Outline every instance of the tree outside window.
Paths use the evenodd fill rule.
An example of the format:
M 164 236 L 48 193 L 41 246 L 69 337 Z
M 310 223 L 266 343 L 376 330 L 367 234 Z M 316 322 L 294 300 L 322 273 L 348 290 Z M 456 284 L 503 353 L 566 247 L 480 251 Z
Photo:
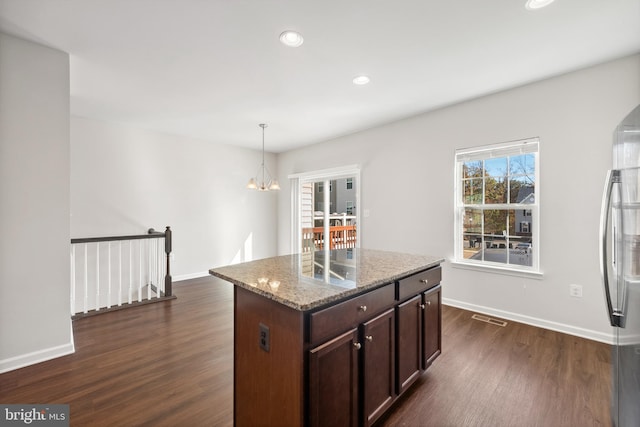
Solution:
M 456 151 L 456 172 L 457 176 L 456 203 L 456 262 L 492 265 L 515 269 L 537 270 L 539 263 L 537 224 L 538 220 L 537 186 L 538 176 L 538 138 Z

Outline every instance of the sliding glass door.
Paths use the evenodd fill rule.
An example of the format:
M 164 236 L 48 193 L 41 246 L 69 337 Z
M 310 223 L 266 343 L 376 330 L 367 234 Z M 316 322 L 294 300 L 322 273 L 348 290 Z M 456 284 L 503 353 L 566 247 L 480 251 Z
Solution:
M 319 171 L 297 175 L 291 178 L 297 179 L 298 185 L 292 186 L 292 191 L 296 192 L 292 198 L 295 204 L 294 227 L 292 231 L 294 248 L 302 253 L 328 249 L 347 249 L 359 246 L 359 189 L 360 173 L 358 168 L 350 168 Z

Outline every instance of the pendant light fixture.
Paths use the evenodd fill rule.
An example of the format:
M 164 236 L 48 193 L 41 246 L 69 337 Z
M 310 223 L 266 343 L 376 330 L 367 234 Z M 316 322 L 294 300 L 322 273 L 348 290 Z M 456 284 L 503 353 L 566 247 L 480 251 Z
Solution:
M 262 162 L 260 167 L 257 172 L 256 177 L 250 179 L 249 183 L 247 185 L 247 189 L 254 189 L 259 191 L 280 190 L 280 187 L 278 181 L 274 179 L 272 179 L 271 175 L 265 165 L 264 159 L 265 155 L 264 142 L 264 131 L 268 124 L 258 124 L 262 129 Z

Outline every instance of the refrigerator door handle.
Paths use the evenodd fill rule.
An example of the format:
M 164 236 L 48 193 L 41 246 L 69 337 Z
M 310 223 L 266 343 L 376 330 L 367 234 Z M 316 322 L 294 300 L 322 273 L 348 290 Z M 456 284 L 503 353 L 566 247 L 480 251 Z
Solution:
M 609 260 L 609 255 L 607 241 L 608 235 L 607 228 L 612 210 L 611 202 L 613 189 L 615 184 L 620 182 L 620 172 L 617 170 L 609 170 L 607 174 L 603 196 L 601 210 L 599 235 L 600 239 L 600 268 L 609 318 L 611 325 L 615 327 L 621 327 L 622 323 L 621 310 L 614 309 L 611 298 L 610 285 L 610 280 L 608 272 Z M 617 245 L 614 242 L 614 247 Z

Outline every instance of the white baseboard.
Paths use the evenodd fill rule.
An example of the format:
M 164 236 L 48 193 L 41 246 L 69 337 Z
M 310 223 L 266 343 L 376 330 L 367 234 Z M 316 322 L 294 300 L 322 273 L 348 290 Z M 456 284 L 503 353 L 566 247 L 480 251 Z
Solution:
M 187 274 L 179 275 L 172 277 L 173 282 L 183 281 L 186 280 L 204 277 L 209 276 L 209 271 L 204 271 L 206 272 L 200 272 Z
M 40 350 L 30 353 L 2 360 L 0 360 L 0 374 L 38 363 L 44 362 L 52 359 L 71 354 L 75 352 L 73 337 L 72 341 L 66 344 L 46 349 Z
M 491 315 L 500 318 L 530 325 L 592 340 L 609 344 L 614 344 L 614 339 L 613 334 L 608 334 L 564 324 L 505 311 L 446 298 L 442 298 L 443 304 L 487 315 Z

